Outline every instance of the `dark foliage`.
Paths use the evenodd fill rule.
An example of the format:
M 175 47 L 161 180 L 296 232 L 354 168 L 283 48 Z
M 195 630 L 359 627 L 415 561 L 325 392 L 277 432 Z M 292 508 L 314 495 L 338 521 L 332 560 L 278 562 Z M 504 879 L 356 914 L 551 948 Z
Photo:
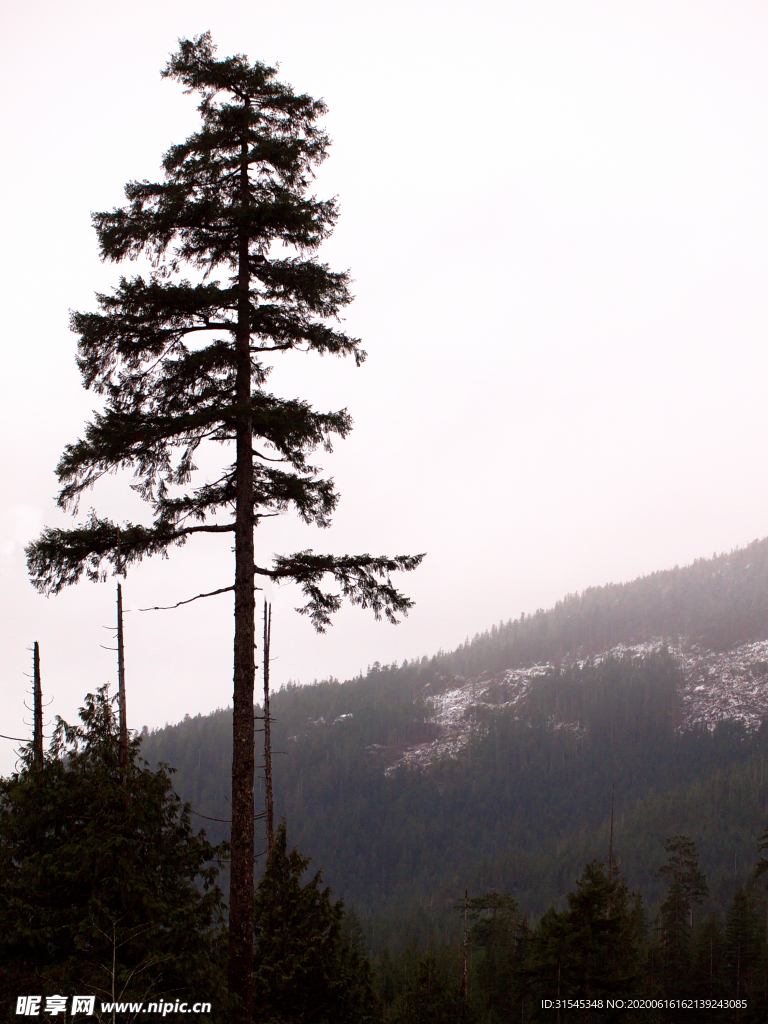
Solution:
M 664 993 L 680 993 L 688 988 L 691 972 L 691 936 L 693 928 L 693 906 L 701 903 L 708 894 L 706 880 L 699 867 L 698 853 L 694 843 L 686 836 L 677 835 L 670 838 L 664 846 L 669 858 L 656 874 L 667 881 L 667 891 L 659 909 L 659 923 L 660 967 Z
M 523 1014 L 526 991 L 524 969 L 530 946 L 530 934 L 526 919 L 520 915 L 516 902 L 509 894 L 493 892 L 468 900 L 469 942 L 473 955 L 473 979 L 468 994 L 471 1005 L 477 1016 L 492 1021 L 518 1020 Z
M 630 893 L 623 878 L 609 878 L 603 865 L 593 861 L 585 866 L 574 891 L 567 895 L 567 909 L 560 913 L 550 909 L 543 917 L 531 940 L 525 973 L 533 1020 L 551 1020 L 551 1011 L 541 1009 L 542 999 L 608 1000 L 621 993 L 628 999 L 642 992 L 645 928 L 640 897 Z M 577 1008 L 562 1014 L 562 1020 L 589 1020 L 592 1014 Z M 601 1018 L 610 1021 L 624 1020 L 624 1011 L 612 1012 L 606 1009 Z
M 73 312 L 71 327 L 79 335 L 78 362 L 85 386 L 104 398 L 104 407 L 86 427 L 84 437 L 66 447 L 57 468 L 60 507 L 76 509 L 83 494 L 104 475 L 131 468 L 137 481 L 133 486 L 153 511 L 151 524 L 117 524 L 94 515 L 73 529 L 48 528 L 27 550 L 31 579 L 39 590 L 54 594 L 83 576 L 96 580 L 203 533 L 234 533 L 237 509 L 254 526 L 291 508 L 306 522 L 327 528 L 339 498 L 331 480 L 320 478 L 311 454 L 349 433 L 353 421 L 345 409 L 321 414 L 300 398 L 276 398 L 266 387 L 274 354 L 295 351 L 366 358 L 358 340 L 338 329 L 340 312 L 351 301 L 349 272 L 335 272 L 315 258 L 319 245 L 330 235 L 338 217 L 336 200 L 319 200 L 308 192 L 316 169 L 326 158 L 330 140 L 319 123 L 326 106 L 276 80 L 277 70 L 239 55 L 218 61 L 209 34 L 183 41 L 163 73 L 200 95 L 201 129 L 165 153 L 163 182 L 131 182 L 124 188 L 129 205 L 93 215 L 102 259 L 113 263 L 147 256 L 153 265 L 149 277 L 123 278 L 111 295 L 98 295 L 99 312 Z M 391 572 L 416 568 L 422 556 L 330 556 L 301 551 L 250 571 L 299 584 L 307 602 L 301 609 L 321 631 L 345 598 L 393 621 L 412 604 L 390 583 Z M 238 446 L 238 454 L 215 482 L 193 485 L 195 458 L 202 445 Z M 243 459 L 249 466 L 248 507 L 243 509 Z M 203 276 L 196 284 L 179 277 L 184 268 Z M 339 589 L 323 590 L 323 579 L 334 580 Z
M 60 720 L 44 763 L 38 767 L 27 752 L 19 772 L 0 781 L 0 999 L 6 1020 L 12 1015 L 17 995 L 28 993 L 91 993 L 102 999 L 133 1000 L 203 998 L 214 1003 L 214 1016 L 224 1014 L 221 893 L 215 882 L 223 850 L 213 846 L 191 826 L 189 810 L 173 791 L 169 769 L 163 764 L 153 771 L 139 756 L 140 740 L 132 740 L 129 770 L 120 770 L 118 727 L 104 689 L 86 698 L 80 725 L 70 726 Z
M 256 1019 L 263 1024 L 371 1024 L 379 1019 L 370 966 L 361 948 L 360 939 L 356 943 L 344 927 L 343 903 L 331 901 L 330 891 L 322 886 L 319 872 L 306 883 L 301 882 L 310 861 L 295 850 L 288 852 L 285 823 L 276 830 L 274 847 L 256 891 L 255 910 L 255 973 L 254 1000 Z
M 456 958 L 444 952 L 440 957 L 432 949 L 422 957 L 417 955 L 410 958 L 410 962 L 405 964 L 398 996 L 386 1010 L 385 1019 L 393 1024 L 463 1024 L 472 1020 L 472 1015 L 461 994 L 460 976 L 456 969 Z
M 610 660 L 554 673 L 543 679 L 527 720 L 477 710 L 477 729 L 460 758 L 436 763 L 424 772 L 401 770 L 387 776 L 383 771 L 406 745 L 433 738 L 427 698 L 443 685 L 432 664 L 373 669 L 366 677 L 346 684 L 330 682 L 278 691 L 272 700 L 276 809 L 291 822 L 298 847 L 322 864 L 333 890 L 355 905 L 374 950 L 390 943 L 399 951 L 410 939 L 446 941 L 452 933 L 453 905 L 460 892 L 510 891 L 524 913 L 539 915 L 552 903 L 564 910 L 564 894 L 585 861 L 607 857 L 612 786 L 616 795 L 615 846 L 633 890 L 642 889 L 654 914 L 666 888 L 655 872 L 665 859 L 665 836 L 685 832 L 698 843 L 711 894 L 704 910 L 726 908 L 737 886 L 749 878 L 755 841 L 768 813 L 768 728 L 750 733 L 732 724 L 680 734 L 673 727 L 679 668 L 670 655 L 648 659 Z M 227 818 L 228 712 L 193 719 L 146 737 L 146 750 L 179 766 L 175 784 L 201 813 Z M 573 727 L 554 729 L 548 720 L 557 707 L 558 718 L 569 717 Z

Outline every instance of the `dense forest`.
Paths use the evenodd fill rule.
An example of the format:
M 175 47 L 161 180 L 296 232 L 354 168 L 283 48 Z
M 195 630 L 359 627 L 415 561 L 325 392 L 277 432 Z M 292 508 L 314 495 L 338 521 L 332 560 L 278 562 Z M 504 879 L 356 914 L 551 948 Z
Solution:
M 276 805 L 291 841 L 321 867 L 334 892 L 344 898 L 356 940 L 371 951 L 382 1012 L 390 1020 L 523 1020 L 554 1019 L 535 1002 L 556 993 L 554 960 L 562 997 L 584 996 L 584 971 L 594 973 L 592 992 L 749 998 L 749 1011 L 731 1008 L 733 1019 L 760 1019 L 767 985 L 765 893 L 754 877 L 759 841 L 768 820 L 768 722 L 753 730 L 732 721 L 680 731 L 681 644 L 721 649 L 768 635 L 768 540 L 742 550 L 621 585 L 596 588 L 476 637 L 453 652 L 393 666 L 376 665 L 354 680 L 285 688 L 272 696 Z M 198 814 L 227 818 L 228 710 L 144 735 L 145 753 L 176 765 L 175 786 Z M 548 662 L 520 711 L 480 702 L 470 709 L 466 747 L 417 771 L 397 761 L 402 750 L 434 737 L 433 700 L 456 680 L 476 675 L 504 688 L 500 670 Z M 670 843 L 694 854 L 701 881 L 688 902 L 687 933 L 677 940 L 672 965 L 667 932 L 675 896 Z M 611 904 L 628 940 L 620 961 L 600 967 L 578 960 L 585 935 Z M 654 653 L 613 650 L 661 637 L 671 642 Z M 650 1008 L 644 1019 L 675 1019 L 675 1011 Z M 212 836 L 225 838 L 226 824 L 206 820 Z M 590 1019 L 587 1009 L 563 1011 L 561 1019 Z M 469 910 L 464 934 L 461 907 L 466 892 Z
M 492 1024 L 499 1021 L 626 1019 L 618 999 L 643 1001 L 632 1016 L 639 1021 L 694 1019 L 669 1000 L 697 999 L 696 1020 L 759 1021 L 768 1009 L 768 721 L 752 729 L 737 721 L 680 729 L 681 643 L 705 643 L 704 608 L 757 609 L 768 594 L 765 541 L 734 554 L 616 588 L 606 587 L 478 637 L 455 652 L 393 666 L 375 665 L 353 681 L 287 687 L 272 695 L 270 712 L 278 828 L 270 857 L 262 829 L 256 840 L 255 992 L 264 1020 Z M 46 754 L 30 743 L 15 774 L 0 784 L 0 986 L 6 1020 L 15 991 L 45 983 L 65 988 L 84 978 L 104 996 L 112 985 L 136 999 L 142 988 L 172 999 L 192 977 L 213 996 L 210 1020 L 227 1020 L 226 956 L 231 710 L 191 718 L 132 740 L 130 766 L 122 759 L 115 711 L 105 691 L 87 698 L 79 727 L 61 723 Z M 540 637 L 528 663 L 548 654 L 540 638 L 557 636 L 568 604 L 586 622 L 591 607 L 612 607 L 617 589 L 624 604 L 656 624 L 688 624 L 693 631 L 645 649 L 625 649 L 638 637 L 617 612 L 609 642 L 622 646 L 588 655 L 573 641 L 578 656 L 549 657 L 521 705 L 507 703 L 505 668 L 526 663 L 521 638 Z M 464 746 L 417 769 L 400 759 L 403 750 L 436 736 L 435 704 L 469 666 L 500 692 L 466 707 Z M 735 615 L 718 635 L 733 642 L 762 635 L 756 615 L 739 626 Z M 677 618 L 653 613 L 653 595 L 662 587 Z
M 586 861 L 607 856 L 612 798 L 614 803 L 614 849 L 632 886 L 641 888 L 650 906 L 655 907 L 663 889 L 655 874 L 668 834 L 684 833 L 696 839 L 711 886 L 706 908 L 721 911 L 752 870 L 756 839 L 768 819 L 768 726 L 750 732 L 736 722 L 679 733 L 674 726 L 680 671 L 672 654 L 616 659 L 553 670 L 541 680 L 525 720 L 501 711 L 476 715 L 469 743 L 459 756 L 438 761 L 422 772 L 404 767 L 384 774 L 390 752 L 430 735 L 428 689 L 439 677 L 435 664 L 372 670 L 364 678 L 345 684 L 330 682 L 281 690 L 272 701 L 276 812 L 287 821 L 290 840 L 322 866 L 333 889 L 355 907 L 373 949 L 402 949 L 410 941 L 449 936 L 457 892 L 510 891 L 523 911 L 538 917 L 551 905 L 562 907 L 571 883 Z M 175 787 L 199 815 L 226 819 L 230 716 L 223 710 L 214 716 L 194 718 L 144 737 L 143 751 L 150 761 L 164 760 L 176 766 Z M 226 823 L 201 819 L 213 837 L 226 838 Z M 555 707 L 573 719 L 570 728 L 553 725 Z
M 569 701 L 580 725 L 571 731 L 505 721 L 482 728 L 463 762 L 380 777 L 394 788 L 372 801 L 387 830 L 399 820 L 397 802 L 414 810 L 394 842 L 377 856 L 360 801 L 346 800 L 345 831 L 355 842 L 328 846 L 328 878 L 353 850 L 361 863 L 369 854 L 382 889 L 394 878 L 402 896 L 399 919 L 372 946 L 366 939 L 365 905 L 340 902 L 321 874 L 281 823 L 269 858 L 262 856 L 255 896 L 255 1020 L 288 1024 L 478 1024 L 611 1020 L 676 1021 L 762 1022 L 768 1009 L 768 830 L 756 830 L 744 845 L 752 850 L 733 875 L 709 873 L 698 842 L 686 833 L 662 829 L 699 813 L 703 843 L 717 844 L 717 813 L 745 828 L 750 803 L 765 818 L 765 732 L 722 729 L 670 745 L 669 704 L 674 695 L 675 663 L 667 656 L 554 673 L 542 690 L 542 715 L 557 701 Z M 106 689 L 88 697 L 78 727 L 60 723 L 43 759 L 32 744 L 22 750 L 19 770 L 0 785 L 0 1020 L 12 1020 L 19 993 L 88 989 L 98 997 L 103 1016 L 135 1015 L 150 1000 L 173 1020 L 192 987 L 212 1000 L 196 1019 L 224 1022 L 232 1015 L 224 980 L 225 898 L 218 869 L 228 856 L 227 844 L 213 842 L 192 824 L 196 812 L 172 791 L 172 772 L 141 757 L 152 738 L 134 738 L 127 769 L 120 758 L 120 730 Z M 638 799 L 633 822 L 615 806 L 603 832 L 600 761 L 612 762 L 615 791 L 659 785 L 674 763 L 692 778 L 704 757 L 713 770 L 706 785 L 671 786 L 665 799 Z M 560 844 L 550 833 L 578 791 L 540 788 L 538 818 L 502 778 L 532 780 L 531 769 L 565 785 L 579 770 L 588 798 L 581 801 L 581 841 L 559 860 Z M 432 851 L 438 874 L 421 873 L 410 901 L 386 856 L 418 866 L 419 835 L 437 827 L 449 857 L 463 856 L 450 878 L 442 851 Z M 517 843 L 538 842 L 543 871 L 505 847 L 474 769 L 495 767 L 498 812 Z M 547 900 L 535 882 L 557 869 L 563 892 L 541 913 L 527 911 L 522 900 Z M 287 817 L 323 813 L 316 796 L 329 798 L 332 775 L 326 771 L 323 789 L 306 790 Z M 332 766 L 328 734 L 311 727 L 314 772 Z M 480 836 L 466 828 L 473 799 L 493 839 L 472 851 Z M 646 743 L 648 769 L 635 781 L 626 772 L 641 761 L 621 751 Z M 448 810 L 419 821 L 445 798 Z M 354 712 L 345 712 L 337 727 L 355 723 Z M 442 884 L 426 899 L 432 876 Z M 187 720 L 187 735 L 204 720 Z M 590 846 L 602 846 L 602 856 L 590 857 Z M 648 877 L 648 893 L 635 881 Z M 53 1021 L 56 1009 L 38 1016 Z

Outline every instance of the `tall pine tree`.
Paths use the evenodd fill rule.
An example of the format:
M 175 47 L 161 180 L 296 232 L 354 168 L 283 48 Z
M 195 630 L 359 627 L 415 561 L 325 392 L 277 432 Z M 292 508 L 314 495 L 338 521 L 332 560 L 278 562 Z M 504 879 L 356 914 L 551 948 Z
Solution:
M 759 923 L 753 898 L 745 888 L 741 887 L 735 892 L 727 912 L 725 931 L 725 957 L 728 975 L 729 989 L 737 999 L 749 995 L 753 975 L 758 961 L 760 950 Z
M 527 968 L 528 993 L 532 1000 L 532 1020 L 552 1019 L 551 1010 L 542 1009 L 542 999 L 601 999 L 621 993 L 628 996 L 639 993 L 645 925 L 641 897 L 630 892 L 624 879 L 613 871 L 610 880 L 603 865 L 594 861 L 585 865 L 574 891 L 567 894 L 568 909 L 558 913 L 552 907 L 544 914 L 531 940 Z M 576 1006 L 562 1013 L 562 1020 L 590 1020 L 590 1012 Z M 625 1010 L 605 1010 L 600 1018 L 608 1021 L 625 1020 Z
M 698 854 L 694 842 L 686 836 L 676 835 L 669 838 L 665 844 L 668 860 L 656 874 L 667 881 L 668 886 L 666 895 L 659 908 L 660 940 L 663 953 L 662 959 L 664 991 L 671 996 L 679 995 L 685 990 L 690 976 L 691 962 L 691 937 L 693 925 L 693 905 L 701 902 L 709 894 L 706 879 L 699 867 Z
M 336 203 L 310 194 L 314 168 L 325 159 L 330 139 L 318 124 L 326 106 L 276 80 L 276 69 L 238 55 L 218 61 L 209 34 L 183 41 L 162 74 L 200 95 L 201 129 L 165 154 L 163 182 L 131 182 L 126 186 L 127 206 L 93 216 L 103 260 L 113 262 L 149 257 L 151 272 L 122 280 L 112 294 L 98 296 L 99 312 L 73 313 L 72 328 L 79 336 L 79 364 L 85 385 L 105 399 L 79 441 L 66 447 L 58 466 L 60 506 L 75 509 L 82 494 L 104 474 L 130 468 L 138 480 L 133 486 L 152 508 L 152 522 L 117 525 L 92 513 L 86 522 L 70 530 L 47 529 L 27 551 L 32 582 L 42 591 L 54 594 L 84 575 L 94 580 L 201 534 L 234 534 L 234 583 L 215 580 L 215 592 L 233 591 L 235 608 L 230 927 L 230 985 L 242 1021 L 252 1018 L 254 774 L 255 577 L 296 581 L 307 599 L 301 610 L 321 632 L 345 598 L 393 621 L 411 604 L 391 583 L 391 572 L 416 568 L 421 556 L 380 557 L 319 555 L 309 550 L 256 562 L 253 529 L 265 519 L 293 508 L 303 521 L 326 528 L 339 498 L 331 480 L 321 478 L 309 459 L 314 450 L 348 434 L 352 421 L 345 410 L 320 414 L 299 398 L 279 398 L 267 391 L 270 358 L 291 350 L 353 357 L 359 365 L 365 356 L 358 341 L 337 328 L 338 313 L 351 301 L 348 273 L 333 271 L 314 256 L 338 219 Z M 234 448 L 234 456 L 214 482 L 193 484 L 196 452 L 205 443 Z

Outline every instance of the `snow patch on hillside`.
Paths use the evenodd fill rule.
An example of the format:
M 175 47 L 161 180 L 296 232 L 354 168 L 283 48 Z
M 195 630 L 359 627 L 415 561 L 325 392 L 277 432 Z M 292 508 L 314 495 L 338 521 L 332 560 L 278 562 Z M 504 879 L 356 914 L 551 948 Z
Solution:
M 768 717 L 768 639 L 747 643 L 727 652 L 718 653 L 695 646 L 684 647 L 679 640 L 656 638 L 636 645 L 621 644 L 594 657 L 597 664 L 611 658 L 643 658 L 667 649 L 681 664 L 685 680 L 680 695 L 679 730 L 685 730 L 702 723 L 712 728 L 722 720 L 740 720 L 750 729 L 758 727 L 763 718 Z M 448 678 L 424 690 L 432 709 L 430 720 L 438 730 L 437 738 L 409 747 L 384 770 L 390 776 L 403 766 L 421 769 L 445 757 L 456 757 L 468 744 L 475 730 L 483 730 L 488 715 L 503 709 L 511 710 L 517 717 L 524 717 L 527 698 L 538 681 L 554 667 L 550 664 L 538 664 L 527 668 L 510 670 L 495 674 L 486 673 L 467 679 L 460 677 Z M 572 723 L 552 721 L 554 728 L 579 728 Z
M 430 720 L 441 731 L 436 739 L 409 747 L 402 756 L 385 770 L 385 774 L 391 775 L 404 765 L 419 768 L 425 767 L 434 761 L 457 756 L 468 744 L 475 728 L 483 728 L 484 711 L 497 711 L 503 709 L 521 707 L 532 685 L 550 670 L 550 665 L 543 664 L 524 669 L 507 670 L 497 675 L 484 674 L 467 679 L 460 677 L 444 682 L 436 693 L 434 684 L 424 693 L 432 707 Z
M 687 728 L 700 722 L 712 728 L 717 722 L 730 719 L 743 722 L 750 729 L 757 728 L 764 717 L 768 717 L 768 639 L 742 645 L 728 652 L 716 653 L 695 647 L 680 653 L 685 677 L 685 685 L 682 691 L 682 712 L 681 727 Z

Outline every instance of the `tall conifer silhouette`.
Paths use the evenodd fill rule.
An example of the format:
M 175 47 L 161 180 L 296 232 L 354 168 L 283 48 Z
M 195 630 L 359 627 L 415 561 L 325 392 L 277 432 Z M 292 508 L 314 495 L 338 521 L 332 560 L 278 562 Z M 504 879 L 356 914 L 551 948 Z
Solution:
M 292 507 L 304 522 L 326 528 L 339 498 L 330 479 L 321 479 L 308 457 L 349 432 L 352 421 L 346 410 L 320 414 L 301 398 L 278 398 L 266 389 L 271 357 L 290 350 L 366 358 L 358 341 L 337 328 L 338 313 L 351 301 L 348 273 L 333 271 L 314 256 L 338 219 L 335 200 L 319 200 L 309 192 L 315 167 L 325 159 L 330 139 L 317 123 L 326 106 L 276 80 L 276 69 L 238 55 L 217 61 L 209 33 L 181 43 L 162 74 L 200 95 L 201 129 L 165 154 L 163 182 L 135 181 L 126 185 L 127 206 L 93 216 L 103 260 L 113 262 L 147 256 L 153 266 L 147 277 L 123 278 L 112 294 L 98 296 L 100 312 L 73 313 L 72 328 L 80 336 L 78 360 L 85 384 L 106 400 L 77 442 L 66 447 L 58 466 L 60 506 L 75 509 L 82 494 L 106 473 L 130 467 L 138 480 L 133 486 L 152 508 L 152 523 L 115 525 L 92 512 L 84 523 L 70 530 L 48 529 L 27 550 L 32 581 L 42 592 L 55 593 L 84 575 L 95 580 L 201 534 L 234 534 L 234 582 L 199 595 L 234 591 L 235 618 L 229 979 L 238 1021 L 252 1020 L 254 773 L 255 581 L 259 575 L 298 583 L 307 601 L 299 610 L 322 632 L 345 598 L 393 621 L 412 604 L 390 581 L 392 571 L 415 569 L 422 556 L 319 555 L 308 549 L 266 563 L 255 559 L 254 527 Z M 234 447 L 234 458 L 214 481 L 193 485 L 196 452 L 204 442 Z M 181 276 L 182 270 L 197 275 L 194 282 Z

